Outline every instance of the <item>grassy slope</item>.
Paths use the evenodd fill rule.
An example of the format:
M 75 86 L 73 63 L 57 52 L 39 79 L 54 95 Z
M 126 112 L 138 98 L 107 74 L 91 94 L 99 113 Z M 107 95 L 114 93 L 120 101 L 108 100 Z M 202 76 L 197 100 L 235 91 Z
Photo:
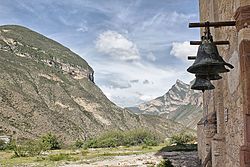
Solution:
M 55 61 L 59 60 L 63 63 L 86 70 L 93 71 L 87 62 L 71 51 L 60 44 L 24 27 L 16 26 L 0 26 L 1 35 L 0 42 L 0 48 L 4 46 L 8 48 L 7 50 L 0 49 L 0 111 L 0 134 L 13 135 L 20 138 L 35 138 L 45 133 L 50 132 L 54 133 L 66 142 L 71 142 L 77 139 L 85 139 L 111 129 L 119 129 L 123 130 L 143 127 L 155 130 L 166 136 L 168 136 L 184 128 L 180 124 L 176 124 L 171 121 L 157 117 L 153 117 L 139 116 L 118 107 L 110 101 L 107 98 L 97 86 L 86 78 L 77 80 L 67 73 L 63 72 L 57 65 L 49 66 L 43 60 L 51 60 Z M 28 57 L 20 57 L 16 53 L 28 54 Z M 11 45 L 6 43 L 6 39 L 12 40 L 12 43 L 18 43 Z M 46 78 L 44 75 L 57 78 L 57 80 Z

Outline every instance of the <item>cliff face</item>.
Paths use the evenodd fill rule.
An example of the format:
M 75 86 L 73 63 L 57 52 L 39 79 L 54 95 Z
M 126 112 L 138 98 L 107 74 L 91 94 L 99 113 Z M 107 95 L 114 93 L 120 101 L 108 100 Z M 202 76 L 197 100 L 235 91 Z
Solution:
M 196 125 L 202 116 L 202 95 L 200 92 L 189 89 L 191 84 L 186 84 L 183 82 L 179 80 L 176 81 L 176 82 L 166 94 L 148 102 L 143 103 L 138 106 L 129 108 L 128 109 L 137 113 L 141 113 L 145 114 L 156 115 L 173 120 L 191 128 L 196 129 Z
M 69 142 L 74 141 L 78 138 L 85 139 L 101 133 L 105 130 L 116 129 L 124 130 L 141 127 L 145 127 L 152 130 L 156 130 L 166 136 L 168 136 L 177 131 L 181 130 L 183 126 L 157 116 L 150 117 L 142 115 L 137 115 L 124 109 L 118 107 L 110 101 L 94 83 L 93 70 L 87 63 L 87 62 L 71 51 L 58 43 L 24 27 L 18 26 L 0 26 L 0 123 L 0 134 L 13 135 L 19 138 L 34 138 L 48 132 L 54 133 L 61 137 L 64 141 Z

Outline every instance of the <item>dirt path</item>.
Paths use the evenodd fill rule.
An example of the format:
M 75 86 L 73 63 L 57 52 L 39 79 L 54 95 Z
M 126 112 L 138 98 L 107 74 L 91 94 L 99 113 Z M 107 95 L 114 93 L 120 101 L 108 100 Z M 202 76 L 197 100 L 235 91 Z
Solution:
M 88 160 L 80 162 L 77 164 L 66 164 L 59 166 L 62 167 L 143 167 L 156 166 L 163 158 L 167 158 L 170 159 L 175 167 L 198 167 L 198 159 L 197 152 L 162 152 L 160 153 L 149 153 L 137 155 L 116 156 L 108 157 L 101 157 Z

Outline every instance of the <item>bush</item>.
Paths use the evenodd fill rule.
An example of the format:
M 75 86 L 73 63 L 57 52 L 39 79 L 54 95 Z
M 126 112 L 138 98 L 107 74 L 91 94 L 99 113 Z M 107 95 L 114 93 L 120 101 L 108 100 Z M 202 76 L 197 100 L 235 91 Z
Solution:
M 61 147 L 61 145 L 57 137 L 51 133 L 49 133 L 41 137 L 41 141 L 44 146 L 47 150 L 51 150 L 60 149 Z
M 142 144 L 149 146 L 153 146 L 158 145 L 161 140 L 161 139 L 158 134 L 152 132 L 144 129 L 136 129 L 134 130 L 130 130 L 132 131 L 125 132 L 125 145 L 131 146 L 138 145 L 144 145 Z
M 44 146 L 43 145 L 40 141 L 36 140 L 30 140 L 25 142 L 21 144 L 17 144 L 16 141 L 13 140 L 9 145 L 9 149 L 13 150 L 15 154 L 15 157 L 22 157 L 35 156 L 40 155 L 43 150 L 45 150 Z
M 99 137 L 94 138 L 87 141 L 84 146 L 86 148 L 99 148 L 112 147 L 116 147 L 122 145 L 124 142 L 124 134 L 120 131 L 111 131 L 104 133 Z
M 175 167 L 171 164 L 173 163 L 168 159 L 167 160 L 163 160 L 156 166 L 159 167 Z
M 173 135 L 170 140 L 170 143 L 173 144 L 181 145 L 190 143 L 195 141 L 196 139 L 196 137 L 190 133 L 181 132 L 181 133 Z
M 90 148 L 97 148 L 98 147 L 97 140 L 95 139 L 91 139 L 87 140 L 84 144 L 83 148 L 85 149 Z
M 73 145 L 77 148 L 82 148 L 84 144 L 84 142 L 80 140 L 76 140 L 75 144 Z
M 84 145 L 85 148 L 93 148 L 108 147 L 127 146 L 133 146 L 140 145 L 153 146 L 158 145 L 162 140 L 160 136 L 155 133 L 149 131 L 144 129 L 134 129 L 136 130 L 131 130 L 126 132 L 118 131 L 111 131 L 103 134 L 99 137 L 97 137 L 93 139 L 87 141 Z
M 7 145 L 4 140 L 1 140 L 0 138 L 0 150 L 5 150 L 7 146 Z

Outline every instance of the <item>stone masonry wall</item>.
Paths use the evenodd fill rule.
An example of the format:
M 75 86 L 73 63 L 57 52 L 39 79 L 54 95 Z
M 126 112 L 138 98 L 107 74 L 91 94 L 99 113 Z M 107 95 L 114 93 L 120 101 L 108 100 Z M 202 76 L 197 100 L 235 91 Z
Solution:
M 242 39 L 250 39 L 250 30 L 244 33 L 238 30 L 238 25 L 235 27 L 229 27 L 211 28 L 211 32 L 214 38 L 214 41 L 223 40 L 228 40 L 231 45 L 217 45 L 220 54 L 226 62 L 231 63 L 235 68 L 228 73 L 222 74 L 223 79 L 216 81 L 212 81 L 216 89 L 205 93 L 204 102 L 204 111 L 206 108 L 206 104 L 208 104 L 208 113 L 216 112 L 216 132 L 212 138 L 208 138 L 205 134 L 205 132 L 208 128 L 202 125 L 198 125 L 199 156 L 203 163 L 209 151 L 208 149 L 208 144 L 212 151 L 211 161 L 213 167 L 235 167 L 242 166 L 240 159 L 241 146 L 244 145 L 244 139 L 246 129 L 245 127 L 247 122 L 245 121 L 244 110 L 245 102 L 244 104 L 245 91 L 244 82 L 245 78 L 241 72 L 247 69 L 242 69 L 242 65 L 246 62 L 242 62 L 239 47 Z M 250 5 L 250 0 L 200 0 L 200 22 L 209 21 L 226 21 L 235 20 L 236 10 L 243 6 Z M 250 27 L 250 26 L 246 26 L 244 31 Z M 210 127 L 209 131 L 214 131 Z M 203 30 L 201 29 L 201 35 Z

